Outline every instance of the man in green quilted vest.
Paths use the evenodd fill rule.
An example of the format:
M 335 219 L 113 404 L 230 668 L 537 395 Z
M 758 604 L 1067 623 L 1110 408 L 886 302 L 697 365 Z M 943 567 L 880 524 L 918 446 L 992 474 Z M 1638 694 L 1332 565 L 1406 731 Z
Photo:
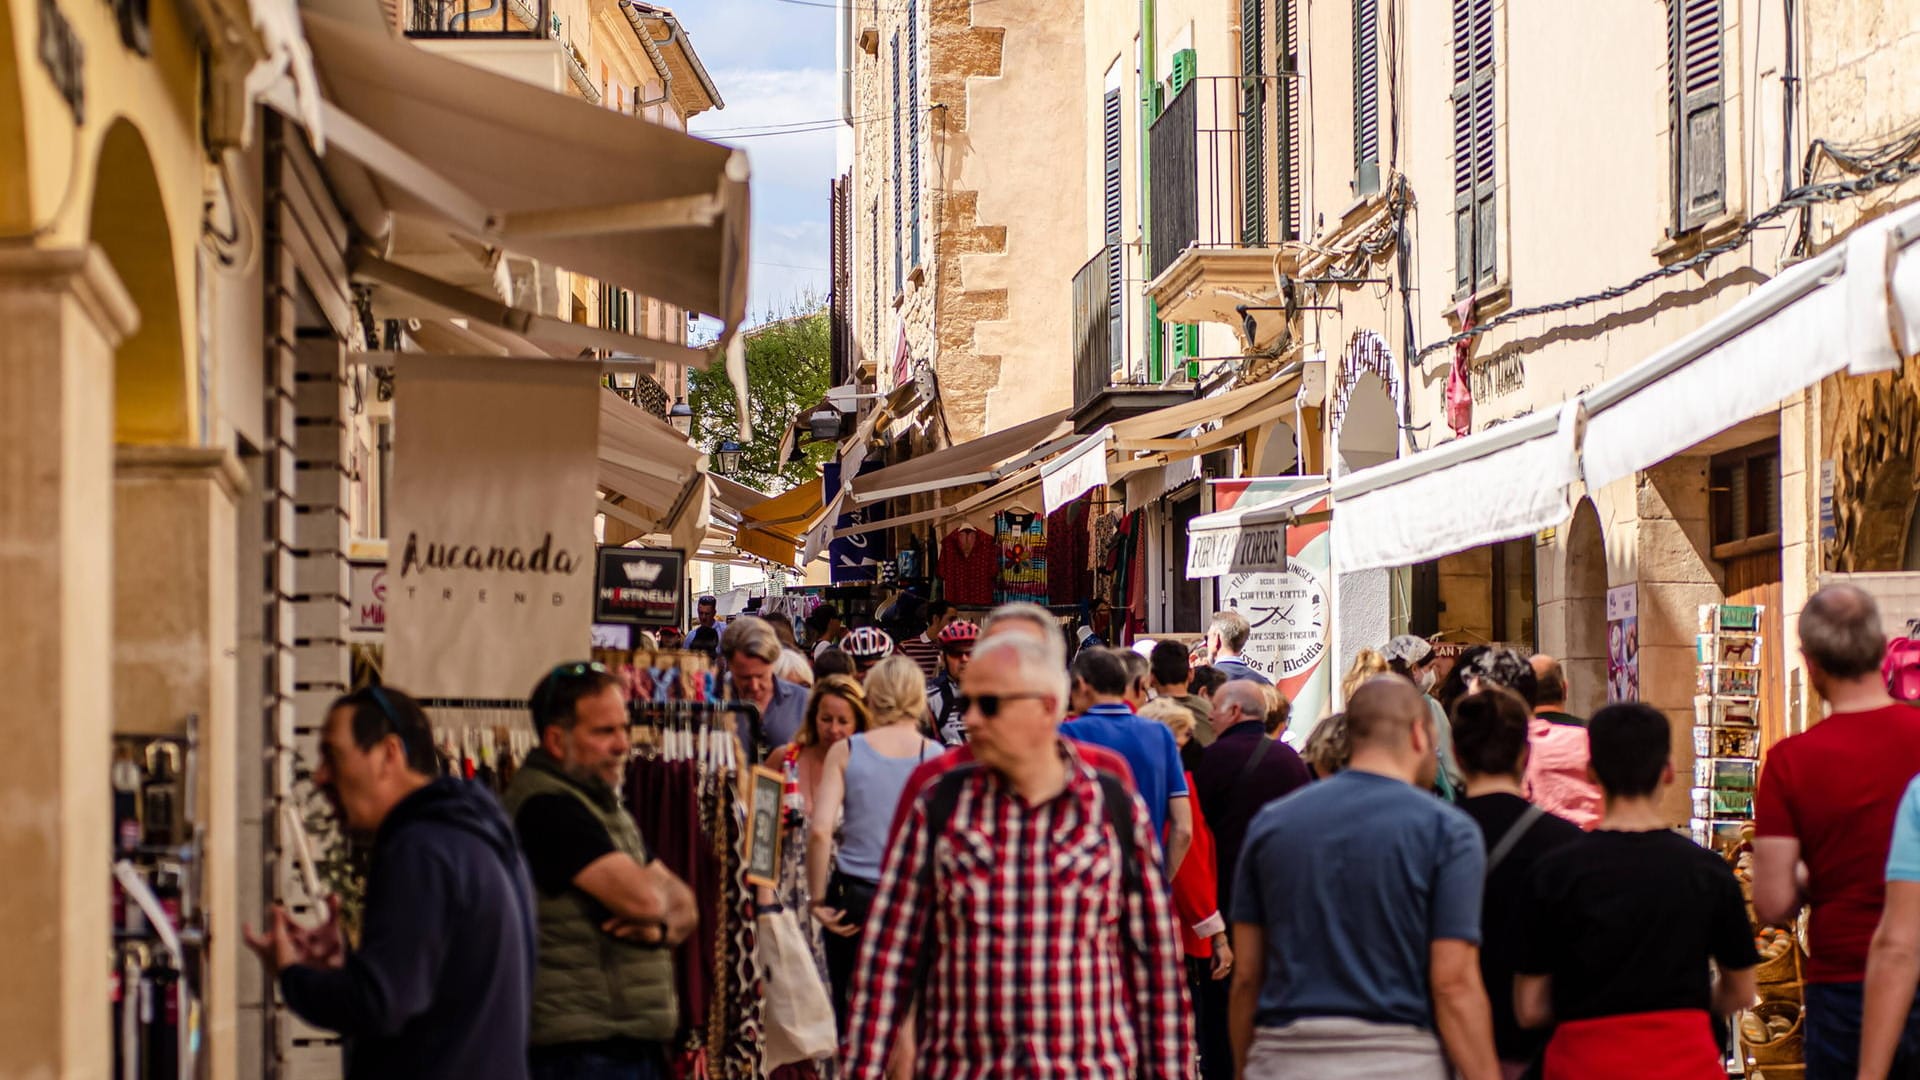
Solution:
M 619 796 L 629 750 L 627 707 L 621 682 L 596 664 L 577 663 L 558 666 L 536 685 L 529 699 L 540 745 L 529 754 L 505 798 L 534 880 L 538 922 L 538 954 L 532 1014 L 531 1056 L 532 1080 L 657 1080 L 666 1076 L 665 1046 L 679 1025 L 671 947 L 688 938 L 698 923 L 694 896 L 685 884 L 650 855 Z

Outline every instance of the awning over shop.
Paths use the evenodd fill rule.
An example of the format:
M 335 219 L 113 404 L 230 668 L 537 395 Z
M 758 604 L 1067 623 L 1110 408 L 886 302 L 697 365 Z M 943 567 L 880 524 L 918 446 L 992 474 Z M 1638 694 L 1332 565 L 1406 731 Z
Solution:
M 1185 576 L 1190 579 L 1215 577 L 1230 573 L 1284 571 L 1288 564 L 1286 528 L 1295 521 L 1298 508 L 1318 501 L 1327 495 L 1329 487 L 1316 486 L 1277 501 L 1250 503 L 1193 519 L 1189 526 L 1190 535 Z
M 1119 455 L 1107 468 L 1111 479 L 1219 450 L 1256 428 L 1275 422 L 1292 411 L 1296 379 L 1284 374 L 1272 379 L 1112 423 L 1111 446 Z M 1218 419 L 1220 426 L 1196 431 L 1189 430 Z
M 410 43 L 310 11 L 303 18 L 327 100 L 322 117 L 329 149 L 343 151 L 377 174 L 384 203 L 392 212 L 433 220 L 482 242 L 514 251 L 719 319 L 731 330 L 744 316 L 746 297 L 748 182 L 745 155 L 726 147 L 420 49 Z
M 598 485 L 603 495 L 598 508 L 608 517 L 608 543 L 621 543 L 645 534 L 679 532 L 692 534 L 691 511 L 699 510 L 699 530 L 706 529 L 711 499 L 703 452 L 658 418 L 608 390 L 600 396 Z
M 1579 440 L 1585 412 L 1578 399 L 1447 443 L 1423 453 L 1362 470 L 1336 480 L 1332 486 L 1335 525 L 1331 530 L 1334 569 L 1340 573 L 1410 565 L 1478 546 L 1517 538 L 1563 522 L 1571 512 L 1570 486 L 1579 476 Z
M 1859 227 L 1843 244 L 1782 272 L 1714 321 L 1585 395 L 1589 417 L 1584 443 L 1584 472 L 1588 488 L 1596 489 L 1655 464 L 1773 407 L 1782 399 L 1847 368 L 1857 373 L 1898 369 L 1901 356 L 1920 351 L 1920 206 Z
M 866 505 L 883 499 L 996 481 L 1052 453 L 1072 439 L 1071 410 L 1063 410 L 980 438 L 855 477 L 847 494 L 854 506 Z
M 801 555 L 807 536 L 825 517 L 829 501 L 825 495 L 823 479 L 815 478 L 745 510 L 736 543 L 740 549 L 770 561 L 791 567 L 802 566 Z

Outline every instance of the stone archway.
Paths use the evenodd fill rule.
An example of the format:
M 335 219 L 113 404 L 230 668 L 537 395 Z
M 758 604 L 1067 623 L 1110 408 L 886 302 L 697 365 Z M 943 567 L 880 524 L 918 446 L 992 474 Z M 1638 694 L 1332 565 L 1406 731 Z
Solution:
M 1606 702 L 1607 627 L 1606 596 L 1609 580 L 1604 535 L 1598 515 L 1591 498 L 1583 498 L 1576 508 L 1567 532 L 1563 606 L 1565 653 L 1560 658 L 1569 683 L 1568 711 L 1587 717 Z
M 101 140 L 96 166 L 96 179 L 88 232 L 107 257 L 140 312 L 140 326 L 116 351 L 114 387 L 116 445 L 180 445 L 192 442 L 194 413 L 188 354 L 185 349 L 171 229 L 146 142 L 130 121 L 116 120 Z
M 0 0 L 0 57 L 6 60 L 0 67 L 0 235 L 19 235 L 32 232 L 31 178 L 26 113 L 18 74 L 26 68 L 18 51 L 10 0 Z
M 1336 455 L 1343 472 L 1354 472 L 1398 457 L 1400 404 L 1402 391 L 1394 359 L 1383 338 L 1369 330 L 1355 331 L 1343 356 L 1331 404 L 1331 426 L 1335 434 Z

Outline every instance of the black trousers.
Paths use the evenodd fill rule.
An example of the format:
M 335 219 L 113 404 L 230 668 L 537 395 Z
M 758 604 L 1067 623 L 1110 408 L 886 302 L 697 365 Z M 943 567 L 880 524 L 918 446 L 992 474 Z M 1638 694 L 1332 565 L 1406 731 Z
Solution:
M 822 943 L 828 970 L 831 996 L 840 1035 L 844 1038 L 847 1033 L 850 1010 L 851 984 L 863 935 L 844 936 L 822 929 Z M 823 903 L 842 911 L 846 924 L 865 927 L 879 884 L 835 871 L 830 878 Z
M 1194 1010 L 1197 1042 L 1200 1055 L 1200 1074 L 1203 1080 L 1233 1080 L 1234 1068 L 1228 1017 L 1230 978 L 1216 980 L 1211 975 L 1213 959 L 1188 957 L 1186 961 L 1190 995 Z

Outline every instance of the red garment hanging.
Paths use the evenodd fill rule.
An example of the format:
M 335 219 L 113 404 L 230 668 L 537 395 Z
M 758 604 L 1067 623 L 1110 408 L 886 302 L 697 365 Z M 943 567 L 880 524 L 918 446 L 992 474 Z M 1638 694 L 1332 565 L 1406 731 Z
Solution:
M 956 604 L 970 606 L 986 606 L 991 605 L 999 561 L 998 547 L 991 536 L 969 525 L 963 525 L 944 537 L 940 551 L 940 571 L 946 601 Z

